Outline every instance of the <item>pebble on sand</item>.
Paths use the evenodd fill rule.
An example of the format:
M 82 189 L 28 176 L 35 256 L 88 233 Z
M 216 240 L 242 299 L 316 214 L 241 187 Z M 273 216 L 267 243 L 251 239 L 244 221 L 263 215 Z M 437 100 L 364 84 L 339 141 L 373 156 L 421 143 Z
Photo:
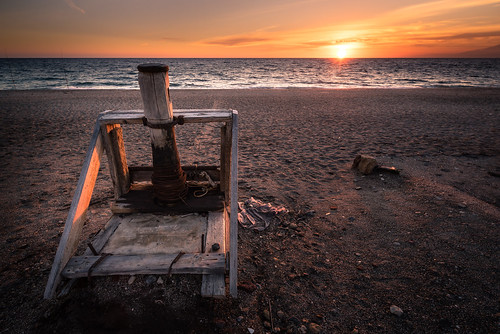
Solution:
M 399 317 L 403 315 L 403 310 L 399 307 L 395 305 L 391 305 L 390 308 L 390 312 L 395 315 Z
M 321 332 L 321 326 L 313 322 L 311 322 L 308 327 L 310 333 L 317 334 Z

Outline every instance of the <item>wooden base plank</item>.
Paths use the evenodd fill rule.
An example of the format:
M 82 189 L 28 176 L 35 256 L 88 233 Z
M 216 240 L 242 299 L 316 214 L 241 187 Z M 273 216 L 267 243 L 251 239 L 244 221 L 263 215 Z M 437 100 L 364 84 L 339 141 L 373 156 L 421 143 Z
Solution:
M 125 275 L 140 274 L 167 274 L 172 263 L 178 254 L 151 254 L 147 255 L 112 255 L 108 256 L 92 269 L 91 276 Z M 180 257 L 178 261 L 172 265 L 171 274 L 220 274 L 224 275 L 225 265 L 225 259 L 223 254 L 185 254 Z M 88 272 L 93 264 L 101 258 L 100 256 L 76 256 L 71 259 L 63 270 L 62 275 L 67 278 L 71 278 L 88 277 Z
M 206 252 L 213 254 L 220 254 L 225 256 L 226 251 L 224 218 L 225 220 L 225 212 L 221 211 L 222 212 L 209 212 L 207 223 Z M 201 290 L 201 295 L 204 297 L 225 297 L 225 274 L 217 274 L 215 275 L 203 275 Z M 218 248 L 213 246 L 218 244 Z
M 202 280 L 201 292 L 201 296 L 204 297 L 220 298 L 225 297 L 226 293 L 225 274 L 213 274 L 211 275 L 203 275 Z

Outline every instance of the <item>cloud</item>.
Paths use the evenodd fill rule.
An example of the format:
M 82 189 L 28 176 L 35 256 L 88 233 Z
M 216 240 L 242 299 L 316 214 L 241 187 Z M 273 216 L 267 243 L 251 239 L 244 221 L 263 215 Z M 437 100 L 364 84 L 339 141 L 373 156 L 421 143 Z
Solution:
M 87 13 L 85 11 L 85 10 L 76 5 L 73 0 L 64 0 L 67 5 L 71 8 L 76 10 L 83 14 Z
M 272 39 L 263 37 L 243 36 L 230 36 L 229 37 L 225 37 L 209 40 L 203 43 L 211 45 L 230 46 L 247 46 L 264 42 L 268 42 Z
M 315 48 L 317 48 L 335 45 L 336 44 L 335 41 L 329 40 L 325 40 L 321 41 L 312 41 L 300 43 L 304 46 Z
M 162 40 L 172 42 L 180 42 L 185 41 L 185 39 L 174 37 L 164 37 L 160 39 Z
M 493 37 L 499 37 L 500 35 L 500 31 L 492 31 L 490 32 L 484 32 L 470 33 L 466 33 L 455 35 L 442 37 L 442 39 L 450 40 L 455 39 L 472 39 L 476 38 Z

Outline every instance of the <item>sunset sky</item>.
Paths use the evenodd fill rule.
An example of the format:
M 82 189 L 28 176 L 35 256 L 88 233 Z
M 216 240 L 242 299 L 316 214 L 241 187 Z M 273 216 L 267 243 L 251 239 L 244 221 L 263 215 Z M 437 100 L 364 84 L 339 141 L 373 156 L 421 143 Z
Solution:
M 486 0 L 351 0 L 347 1 L 331 0 L 145 0 L 0 0 L 0 44 L 3 57 L 220 57 L 334 57 L 341 55 L 348 57 L 416 57 L 443 56 L 500 44 L 500 1 Z

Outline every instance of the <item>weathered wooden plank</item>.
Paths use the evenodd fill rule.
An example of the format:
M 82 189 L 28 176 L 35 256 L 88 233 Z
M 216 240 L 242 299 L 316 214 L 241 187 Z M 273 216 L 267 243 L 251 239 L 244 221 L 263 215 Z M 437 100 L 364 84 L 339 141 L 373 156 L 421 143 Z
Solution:
M 220 130 L 221 132 L 221 139 L 220 160 L 220 190 L 224 192 L 226 192 L 227 184 L 226 178 L 225 178 L 227 171 L 226 158 L 227 160 L 226 152 L 227 148 L 226 137 L 227 125 L 223 125 Z
M 210 275 L 203 275 L 202 277 L 201 296 L 204 297 L 221 298 L 226 296 L 225 274 L 212 274 Z
M 225 144 L 221 148 L 221 159 L 224 155 L 224 162 L 221 161 L 221 169 L 224 168 L 224 175 L 221 171 L 221 183 L 223 177 L 224 181 L 224 187 L 220 190 L 224 190 L 226 203 L 230 202 L 231 173 L 232 172 L 231 168 L 232 154 L 232 139 L 233 133 L 232 121 L 227 123 L 226 128 L 224 132 L 224 138 L 222 138 Z
M 97 252 L 97 253 L 101 253 L 102 249 L 104 248 L 109 239 L 113 234 L 116 230 L 120 224 L 122 222 L 123 218 L 113 215 L 105 226 L 93 239 L 91 243 L 94 248 Z M 88 247 L 83 255 L 93 255 L 92 251 Z
M 69 212 L 49 277 L 44 294 L 44 299 L 49 299 L 54 296 L 58 285 L 61 279 L 61 272 L 64 267 L 76 250 L 81 233 L 87 209 L 89 205 L 97 176 L 103 151 L 103 141 L 99 121 L 96 122 L 93 133 L 77 186 L 70 208 Z
M 103 135 L 104 142 L 108 159 L 111 177 L 113 182 L 115 198 L 119 198 L 123 194 L 128 192 L 130 185 L 130 179 L 125 150 L 122 129 L 119 124 L 103 124 L 101 127 L 101 131 Z
M 168 274 L 170 266 L 178 254 L 149 254 L 145 255 L 112 255 L 108 256 L 100 263 L 92 269 L 91 274 L 93 276 L 124 275 L 139 274 Z M 171 274 L 211 274 L 223 273 L 225 269 L 225 259 L 223 254 L 184 254 L 172 265 Z M 87 277 L 89 270 L 94 263 L 99 260 L 100 256 L 79 256 L 71 258 L 62 273 L 65 277 L 70 278 Z
M 173 112 L 173 116 L 177 117 L 182 116 L 185 123 L 223 122 L 229 122 L 232 118 L 232 110 L 218 109 L 175 109 Z M 143 124 L 144 110 L 117 110 L 115 111 L 109 111 L 102 113 L 100 118 L 102 124 Z
M 225 229 L 224 212 L 209 212 L 207 223 L 206 245 L 205 249 L 207 253 L 217 254 L 221 254 L 225 256 L 226 251 L 225 240 Z M 225 276 L 224 273 L 221 274 L 203 275 L 201 290 L 201 295 L 204 297 L 221 297 L 225 296 Z M 218 245 L 218 248 L 213 246 Z
M 230 254 L 229 259 L 229 277 L 230 293 L 235 299 L 237 296 L 237 267 L 238 249 L 237 245 L 238 239 L 238 223 L 237 219 L 238 211 L 238 184 L 237 180 L 238 174 L 238 162 L 237 158 L 238 150 L 238 112 L 233 110 L 232 129 L 231 162 L 231 168 L 230 215 L 230 241 L 229 250 Z
M 101 253 L 102 250 L 111 236 L 120 224 L 122 218 L 113 215 L 110 220 L 106 223 L 105 227 L 94 237 L 91 243 L 94 249 L 97 253 Z M 58 293 L 58 297 L 66 296 L 75 283 L 76 283 L 77 279 L 76 278 L 70 280 L 63 285 L 59 294 Z M 90 248 L 87 248 L 83 254 L 88 256 L 93 255 L 93 253 Z
M 118 255 L 162 254 L 175 254 L 180 252 L 187 253 L 200 253 L 202 248 L 201 244 L 202 234 L 206 234 L 207 218 L 206 216 L 197 213 L 184 215 L 131 214 L 121 218 L 122 222 L 107 243 L 102 252 Z
M 224 217 L 224 213 L 222 210 L 217 212 L 209 212 L 208 217 L 207 224 L 206 245 L 205 249 L 207 253 L 216 253 L 225 254 L 226 250 L 225 238 Z M 218 245 L 218 247 L 213 247 L 214 245 Z

